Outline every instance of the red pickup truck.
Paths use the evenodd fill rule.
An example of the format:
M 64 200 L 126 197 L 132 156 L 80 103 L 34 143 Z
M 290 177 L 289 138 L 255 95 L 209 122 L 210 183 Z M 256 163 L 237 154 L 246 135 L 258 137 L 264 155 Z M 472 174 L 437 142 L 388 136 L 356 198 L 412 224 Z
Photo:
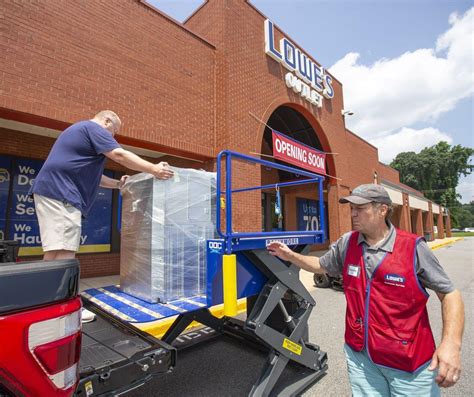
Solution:
M 83 300 L 78 296 L 79 264 L 77 260 L 20 262 L 3 262 L 0 254 L 0 397 L 22 396 L 27 397 L 48 397 L 117 395 L 140 386 L 157 374 L 169 371 L 176 365 L 176 350 L 171 346 L 117 319 L 111 317 L 90 302 Z M 96 314 L 96 318 L 92 323 L 81 324 L 81 309 L 83 305 Z

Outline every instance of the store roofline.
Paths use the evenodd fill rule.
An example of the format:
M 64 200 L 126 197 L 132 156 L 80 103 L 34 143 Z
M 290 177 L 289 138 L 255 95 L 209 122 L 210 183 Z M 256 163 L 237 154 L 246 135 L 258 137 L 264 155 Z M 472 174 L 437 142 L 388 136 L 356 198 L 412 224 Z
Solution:
M 446 212 L 447 208 L 442 205 L 431 200 L 423 195 L 423 193 L 416 190 L 402 183 L 396 183 L 386 180 L 381 180 L 379 184 L 385 185 L 401 192 L 409 195 L 409 197 L 413 197 L 431 204 L 439 207 L 440 211 Z
M 184 25 L 184 22 L 182 23 L 178 21 L 164 12 L 159 9 L 151 4 L 146 0 L 138 0 L 138 2 L 151 9 L 163 17 L 169 20 L 173 23 L 178 27 L 190 34 L 208 46 L 215 50 L 216 46 L 208 40 L 193 31 Z M 203 3 L 193 14 L 201 8 L 205 3 Z
M 193 11 L 189 16 L 184 19 L 183 24 L 183 25 L 185 24 L 193 17 L 207 4 L 209 0 L 204 0 L 202 4 Z
M 396 172 L 400 172 L 398 170 L 392 167 L 391 166 L 384 163 L 380 161 L 378 163 L 383 166 L 387 168 L 389 168 L 396 171 Z
M 409 186 L 402 183 L 394 183 L 394 182 L 383 179 L 380 182 L 380 184 L 386 185 L 392 188 L 394 188 L 402 192 L 416 196 L 418 198 L 422 199 L 426 201 L 431 201 L 431 200 L 425 197 L 422 192 L 417 191 L 417 190 L 412 188 Z
M 355 133 L 350 130 L 346 127 L 345 129 L 347 133 L 349 133 L 363 142 L 375 149 L 377 152 L 378 154 L 378 147 L 377 147 L 372 144 Z

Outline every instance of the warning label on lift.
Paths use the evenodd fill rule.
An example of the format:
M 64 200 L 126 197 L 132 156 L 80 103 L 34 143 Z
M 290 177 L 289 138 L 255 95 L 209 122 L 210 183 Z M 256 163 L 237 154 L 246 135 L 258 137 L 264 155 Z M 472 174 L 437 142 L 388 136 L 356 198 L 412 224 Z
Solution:
M 302 350 L 302 346 L 286 338 L 285 338 L 283 342 L 282 347 L 298 355 L 301 355 Z

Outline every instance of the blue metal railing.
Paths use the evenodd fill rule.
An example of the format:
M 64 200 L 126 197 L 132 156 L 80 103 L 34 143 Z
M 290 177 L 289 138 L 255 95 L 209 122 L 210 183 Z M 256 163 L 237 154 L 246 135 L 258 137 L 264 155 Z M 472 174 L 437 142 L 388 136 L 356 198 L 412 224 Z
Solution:
M 326 239 L 323 187 L 324 177 L 317 174 L 292 167 L 264 160 L 228 150 L 220 151 L 217 157 L 216 206 L 216 227 L 218 235 L 225 240 L 226 250 L 227 253 L 232 252 L 232 242 L 241 238 L 259 238 L 280 236 L 284 238 L 286 236 L 317 236 L 322 237 L 321 242 Z M 232 194 L 248 191 L 307 184 L 312 183 L 317 184 L 319 192 L 319 220 L 320 230 L 316 231 L 291 231 L 269 232 L 233 232 L 232 223 Z M 232 159 L 241 160 L 292 173 L 307 177 L 308 179 L 257 186 L 232 190 Z M 225 195 L 225 208 L 226 212 L 225 233 L 221 229 L 221 215 L 220 204 L 222 195 Z M 225 159 L 225 190 L 221 191 L 222 173 L 222 164 Z

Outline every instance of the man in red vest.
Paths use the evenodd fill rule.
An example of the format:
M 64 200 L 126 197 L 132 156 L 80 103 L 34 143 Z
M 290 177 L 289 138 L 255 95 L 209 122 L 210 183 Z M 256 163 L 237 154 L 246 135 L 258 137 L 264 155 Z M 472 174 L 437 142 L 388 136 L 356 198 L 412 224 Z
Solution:
M 340 199 L 340 204 L 350 203 L 354 231 L 345 234 L 331 246 L 328 252 L 320 258 L 298 254 L 277 241 L 268 246 L 269 252 L 283 260 L 289 261 L 308 271 L 316 273 L 342 274 L 347 305 L 346 313 L 345 350 L 353 396 L 440 396 L 440 387 L 450 387 L 459 380 L 461 368 L 460 350 L 464 323 L 464 310 L 461 295 L 455 288 L 422 237 L 396 229 L 389 221 L 393 205 L 386 190 L 380 185 L 368 184 L 358 186 L 351 195 Z M 443 321 L 443 333 L 440 345 L 436 348 L 429 322 L 426 305 L 429 296 L 425 288 L 433 289 L 441 301 Z

